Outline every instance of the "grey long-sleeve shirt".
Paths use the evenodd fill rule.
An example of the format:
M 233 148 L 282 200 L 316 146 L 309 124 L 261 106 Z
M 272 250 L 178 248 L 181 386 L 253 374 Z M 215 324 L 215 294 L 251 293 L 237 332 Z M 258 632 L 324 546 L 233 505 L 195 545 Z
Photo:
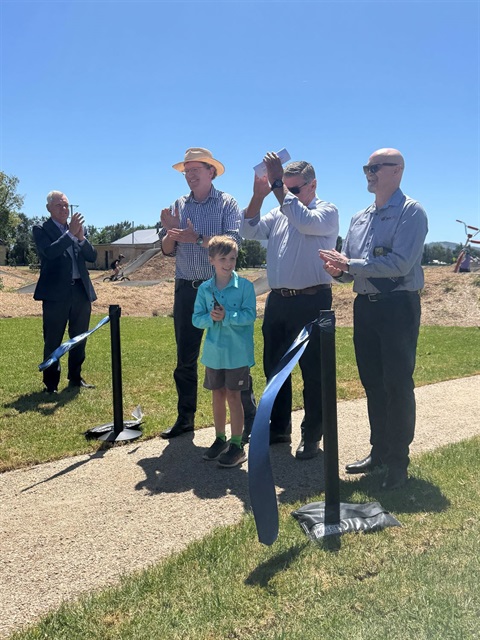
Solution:
M 341 251 L 349 258 L 349 272 L 342 276 L 341 281 L 354 281 L 353 290 L 360 294 L 378 293 L 379 289 L 369 282 L 368 278 L 399 278 L 395 291 L 408 290 L 413 292 L 424 287 L 424 277 L 421 261 L 425 239 L 428 231 L 428 223 L 426 214 L 420 203 L 403 194 L 401 190 L 397 189 L 386 204 L 378 210 L 374 204 L 359 212 L 353 217 Z

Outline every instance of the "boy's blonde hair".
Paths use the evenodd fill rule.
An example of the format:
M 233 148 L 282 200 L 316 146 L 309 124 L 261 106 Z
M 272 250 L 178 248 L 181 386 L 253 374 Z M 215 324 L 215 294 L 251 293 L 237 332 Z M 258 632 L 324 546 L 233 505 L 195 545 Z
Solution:
M 210 239 L 208 246 L 208 255 L 212 258 L 218 255 L 224 256 L 229 254 L 231 251 L 235 251 L 238 256 L 238 246 L 236 242 L 231 237 L 223 235 L 225 236 L 215 236 Z

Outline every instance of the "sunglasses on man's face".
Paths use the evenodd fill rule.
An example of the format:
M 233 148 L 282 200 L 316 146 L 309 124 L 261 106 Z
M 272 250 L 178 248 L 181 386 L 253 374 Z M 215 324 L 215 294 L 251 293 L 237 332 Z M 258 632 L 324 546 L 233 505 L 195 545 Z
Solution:
M 307 185 L 309 183 L 304 183 L 303 185 L 299 186 L 287 187 L 290 192 L 294 195 L 299 195 L 303 187 Z
M 363 170 L 365 174 L 365 175 L 370 174 L 375 174 L 379 171 L 382 166 L 398 166 L 398 164 L 396 163 L 377 163 L 379 164 L 365 165 L 363 166 Z

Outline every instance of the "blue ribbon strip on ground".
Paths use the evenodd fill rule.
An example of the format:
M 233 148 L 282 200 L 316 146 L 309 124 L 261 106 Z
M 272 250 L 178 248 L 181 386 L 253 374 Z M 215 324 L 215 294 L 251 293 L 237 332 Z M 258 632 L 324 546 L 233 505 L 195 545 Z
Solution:
M 49 358 L 39 365 L 39 371 L 43 371 L 60 359 L 63 355 L 69 351 L 79 343 L 84 340 L 94 332 L 104 325 L 109 322 L 110 318 L 106 316 L 92 329 L 79 335 L 74 337 L 60 345 L 49 357 Z
M 250 441 L 248 463 L 248 475 L 250 500 L 255 520 L 259 541 L 266 545 L 271 545 L 277 539 L 279 526 L 277 502 L 274 481 L 270 462 L 269 449 L 270 430 L 269 425 L 272 408 L 277 394 L 302 355 L 309 341 L 314 321 L 305 326 L 280 361 L 274 373 L 268 382 L 259 403 L 251 434 Z

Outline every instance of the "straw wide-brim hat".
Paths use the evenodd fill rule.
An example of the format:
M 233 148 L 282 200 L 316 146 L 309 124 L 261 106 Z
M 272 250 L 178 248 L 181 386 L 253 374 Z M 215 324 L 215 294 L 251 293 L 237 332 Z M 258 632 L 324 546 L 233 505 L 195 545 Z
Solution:
M 181 173 L 185 170 L 184 165 L 188 162 L 205 162 L 215 167 L 217 171 L 217 177 L 223 174 L 225 170 L 224 165 L 214 158 L 212 154 L 208 149 L 202 148 L 189 148 L 185 153 L 184 161 L 174 164 L 173 168 Z

